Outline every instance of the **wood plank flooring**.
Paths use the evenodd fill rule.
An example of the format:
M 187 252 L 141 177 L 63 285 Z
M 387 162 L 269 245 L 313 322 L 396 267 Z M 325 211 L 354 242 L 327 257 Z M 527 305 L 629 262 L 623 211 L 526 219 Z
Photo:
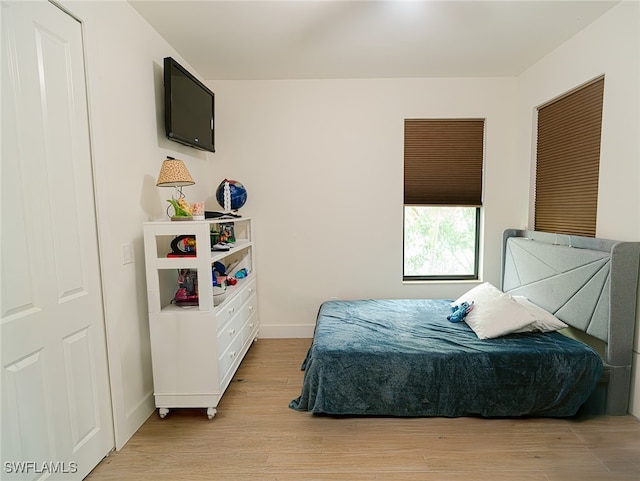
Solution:
M 164 420 L 153 414 L 122 450 L 105 458 L 86 479 L 90 481 L 194 481 L 199 480 L 220 481 L 535 481 L 640 481 L 640 420 L 632 416 L 570 419 L 386 418 L 337 418 L 317 416 L 288 409 L 288 402 L 300 394 L 303 374 L 299 369 L 311 339 L 259 339 L 251 348 L 218 407 L 218 415 L 210 422 L 203 409 L 172 410 Z

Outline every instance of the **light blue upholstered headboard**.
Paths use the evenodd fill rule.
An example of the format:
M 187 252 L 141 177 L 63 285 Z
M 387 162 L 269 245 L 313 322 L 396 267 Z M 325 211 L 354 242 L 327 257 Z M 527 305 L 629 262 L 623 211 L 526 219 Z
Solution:
M 615 389 L 615 393 L 609 392 L 606 409 L 626 412 L 629 393 L 633 341 L 636 318 L 638 279 L 640 268 L 640 242 L 621 242 L 609 240 L 522 230 L 506 230 L 503 239 L 502 291 L 525 296 L 538 305 L 553 313 L 567 324 L 604 342 L 606 346 L 604 359 L 609 375 L 610 389 Z M 619 405 L 612 404 L 614 394 Z

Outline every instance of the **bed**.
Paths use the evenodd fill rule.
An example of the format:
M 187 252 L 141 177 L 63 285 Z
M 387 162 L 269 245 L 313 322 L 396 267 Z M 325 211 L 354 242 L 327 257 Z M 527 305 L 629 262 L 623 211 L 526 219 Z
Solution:
M 330 415 L 523 417 L 528 416 L 562 417 L 572 416 L 588 407 L 590 411 L 612 415 L 626 415 L 628 406 L 640 252 L 640 242 L 625 242 L 509 229 L 504 233 L 502 275 L 499 295 L 534 303 L 569 326 L 557 332 L 530 332 L 528 325 L 513 332 L 481 338 L 469 316 L 464 322 L 451 322 L 447 318 L 457 300 L 433 299 L 331 300 L 320 305 L 313 341 L 302 366 L 304 377 L 302 393 L 288 405 L 295 410 Z M 479 301 L 470 313 L 479 312 L 484 301 Z

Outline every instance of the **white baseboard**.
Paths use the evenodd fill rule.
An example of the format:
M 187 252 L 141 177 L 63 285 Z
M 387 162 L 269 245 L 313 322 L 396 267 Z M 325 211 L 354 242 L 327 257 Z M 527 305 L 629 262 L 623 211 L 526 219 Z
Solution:
M 315 325 L 268 325 L 260 324 L 260 330 L 259 337 L 264 338 L 313 338 Z

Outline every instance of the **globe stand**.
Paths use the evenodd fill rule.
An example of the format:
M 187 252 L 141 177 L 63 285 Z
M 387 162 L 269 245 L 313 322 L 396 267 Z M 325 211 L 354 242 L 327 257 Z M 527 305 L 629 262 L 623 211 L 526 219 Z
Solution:
M 225 212 L 209 211 L 205 211 L 205 218 L 220 218 L 225 217 L 236 218 L 240 218 L 243 217 L 239 214 L 232 212 Z

